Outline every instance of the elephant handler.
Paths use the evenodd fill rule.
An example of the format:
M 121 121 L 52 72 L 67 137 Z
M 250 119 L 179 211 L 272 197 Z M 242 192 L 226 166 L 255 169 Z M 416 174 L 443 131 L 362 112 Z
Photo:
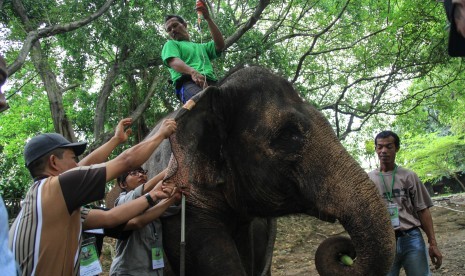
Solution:
M 397 134 L 391 131 L 383 131 L 376 135 L 375 142 L 376 152 L 380 162 L 380 168 L 372 171 L 368 174 L 370 179 L 375 183 L 383 198 L 385 199 L 391 219 L 391 223 L 394 229 L 396 238 L 396 257 L 388 275 L 399 275 L 400 268 L 403 267 L 408 276 L 417 275 L 432 275 L 429 268 L 426 248 L 420 228 L 426 233 L 429 245 L 429 257 L 437 270 L 442 264 L 442 255 L 438 248 L 434 231 L 432 217 L 429 209 L 433 203 L 425 187 L 414 172 L 406 169 L 395 164 L 396 154 L 400 147 L 400 140 Z
M 176 95 L 183 104 L 196 94 L 208 86 L 216 83 L 217 79 L 212 67 L 211 60 L 220 57 L 225 45 L 223 36 L 219 29 L 210 16 L 206 3 L 202 0 L 198 0 L 196 10 L 203 15 L 212 36 L 213 40 L 205 43 L 197 43 L 190 41 L 190 37 L 187 28 L 187 23 L 183 18 L 177 15 L 168 15 L 165 19 L 165 29 L 171 39 L 166 42 L 162 50 L 162 59 L 164 64 L 169 67 L 172 82 L 175 86 Z
M 170 136 L 176 129 L 176 122 L 172 120 L 165 120 L 155 135 L 126 150 L 115 158 L 105 163 L 105 161 L 114 148 L 122 142 L 121 138 L 116 135 L 106 143 L 94 151 L 78 163 L 76 158 L 85 151 L 86 142 L 71 143 L 61 135 L 56 133 L 41 134 L 32 138 L 25 146 L 24 153 L 26 164 L 34 180 L 24 199 L 21 211 L 9 231 L 9 244 L 17 261 L 21 268 L 23 275 L 79 275 L 79 249 L 81 242 L 81 206 L 104 198 L 106 182 L 129 170 L 138 167 L 147 160 L 162 141 Z M 150 198 L 143 198 L 133 204 L 139 210 L 134 215 L 151 206 Z M 124 127 L 132 122 L 129 118 L 119 123 L 115 133 L 124 132 Z

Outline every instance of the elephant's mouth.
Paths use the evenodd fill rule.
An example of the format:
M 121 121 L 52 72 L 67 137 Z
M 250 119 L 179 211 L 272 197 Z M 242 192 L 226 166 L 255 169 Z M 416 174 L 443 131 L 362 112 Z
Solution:
M 183 190 L 187 190 L 191 187 L 190 186 L 187 180 L 187 177 L 183 177 L 183 171 L 179 171 L 178 168 L 179 168 L 178 163 L 174 155 L 175 154 L 172 154 L 167 168 L 166 171 L 165 177 L 164 177 L 163 181 L 170 181 L 174 182 L 179 189 Z M 185 170 L 184 172 L 184 176 L 186 174 Z
M 336 217 L 332 215 L 326 213 L 313 208 L 314 209 L 308 209 L 304 212 L 307 214 L 311 216 L 313 216 L 319 219 L 320 220 L 333 223 L 336 221 Z

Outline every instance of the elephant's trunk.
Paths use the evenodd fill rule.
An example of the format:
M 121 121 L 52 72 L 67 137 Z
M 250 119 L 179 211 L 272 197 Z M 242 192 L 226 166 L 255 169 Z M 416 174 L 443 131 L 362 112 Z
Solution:
M 350 235 L 352 243 L 347 240 L 337 238 L 328 240 L 320 245 L 315 260 L 317 269 L 320 275 L 385 275 L 391 266 L 395 253 L 395 238 L 386 207 L 376 188 L 367 175 L 358 165 L 354 166 L 355 161 L 346 160 L 346 166 L 339 167 L 338 173 L 332 175 L 339 179 L 331 179 L 329 183 L 344 183 L 336 189 L 327 183 L 323 186 L 329 188 L 320 190 L 320 197 L 325 198 L 323 202 L 319 199 L 318 210 L 330 216 L 337 218 Z M 340 260 L 344 254 L 356 259 L 352 265 L 343 264 Z

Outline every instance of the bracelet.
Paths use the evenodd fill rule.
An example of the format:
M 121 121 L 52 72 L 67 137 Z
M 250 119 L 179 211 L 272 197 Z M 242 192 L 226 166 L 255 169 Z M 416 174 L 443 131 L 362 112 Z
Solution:
M 153 200 L 149 193 L 146 193 L 145 196 L 149 205 L 151 206 L 149 207 L 152 207 L 156 205 L 155 201 Z

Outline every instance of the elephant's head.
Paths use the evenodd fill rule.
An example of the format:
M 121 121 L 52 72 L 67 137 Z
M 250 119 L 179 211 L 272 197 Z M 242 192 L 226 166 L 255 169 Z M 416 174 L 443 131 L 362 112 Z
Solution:
M 388 270 L 393 259 L 395 242 L 387 211 L 375 187 L 366 174 L 339 142 L 327 120 L 320 112 L 302 100 L 288 81 L 262 68 L 250 67 L 234 73 L 218 87 L 210 87 L 194 97 L 195 106 L 177 113 L 178 129 L 172 140 L 173 152 L 179 164 L 177 170 L 172 177 L 184 184 L 192 183 L 193 188 L 189 203 L 195 205 L 214 204 L 214 199 L 206 196 L 209 190 L 221 191 L 228 205 L 241 214 L 256 216 L 278 216 L 295 213 L 306 213 L 321 219 L 330 221 L 339 220 L 351 237 L 357 257 L 353 266 L 346 266 L 338 262 L 338 253 L 353 255 L 353 248 L 331 251 L 332 245 L 340 242 L 328 242 L 328 248 L 320 248 L 320 255 L 317 266 L 321 275 L 381 275 Z M 329 262 L 322 266 L 320 261 Z M 219 202 L 217 208 L 223 208 Z

